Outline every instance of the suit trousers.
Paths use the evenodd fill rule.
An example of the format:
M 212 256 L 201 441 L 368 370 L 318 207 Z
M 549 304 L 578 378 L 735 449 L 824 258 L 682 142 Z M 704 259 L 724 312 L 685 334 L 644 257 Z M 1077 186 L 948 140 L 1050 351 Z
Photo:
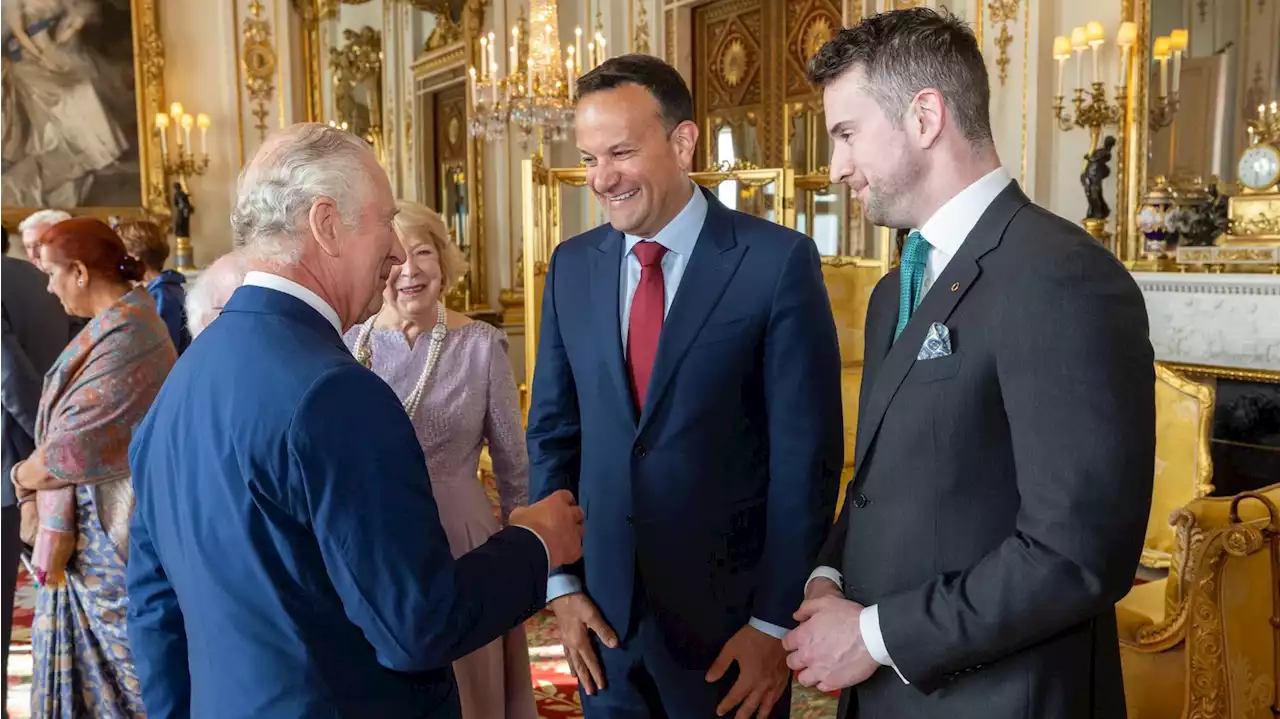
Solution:
M 709 667 L 690 668 L 673 654 L 648 606 L 637 571 L 636 591 L 630 628 L 614 627 L 621 640 L 617 649 L 606 648 L 591 633 L 591 639 L 603 670 L 606 688 L 590 697 L 580 689 L 585 719 L 675 719 L 715 717 L 717 707 L 739 676 L 736 662 L 717 683 L 709 683 L 704 679 Z M 789 685 L 769 715 L 773 719 L 784 719 L 790 715 L 791 690 Z
M 23 547 L 20 537 L 20 512 L 17 505 L 2 507 L 2 545 L 0 549 L 2 553 L 3 593 L 1 610 L 3 614 L 3 659 L 0 667 L 6 684 L 0 690 L 0 717 L 7 717 L 7 690 L 9 646 L 12 632 L 16 580 Z

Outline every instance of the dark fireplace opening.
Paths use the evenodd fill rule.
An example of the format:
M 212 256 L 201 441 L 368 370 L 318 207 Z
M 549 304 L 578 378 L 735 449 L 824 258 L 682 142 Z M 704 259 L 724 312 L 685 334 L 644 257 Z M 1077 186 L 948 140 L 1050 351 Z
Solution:
M 1223 379 L 1218 379 L 1211 450 L 1214 472 L 1215 496 L 1230 496 L 1244 491 L 1255 490 L 1280 482 L 1280 384 Z

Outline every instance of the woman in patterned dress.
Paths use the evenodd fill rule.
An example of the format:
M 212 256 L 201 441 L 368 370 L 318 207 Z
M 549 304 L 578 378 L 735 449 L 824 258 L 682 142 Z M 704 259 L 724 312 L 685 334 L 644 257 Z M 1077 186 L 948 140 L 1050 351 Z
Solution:
M 439 214 L 417 203 L 401 201 L 395 223 L 408 260 L 391 271 L 381 310 L 368 321 L 349 330 L 344 339 L 358 359 L 389 383 L 403 402 L 425 453 L 435 501 L 454 556 L 459 556 L 482 544 L 501 527 L 477 475 L 481 447 L 487 442 L 497 481 L 501 520 L 504 525 L 513 509 L 527 502 L 528 462 L 516 388 L 507 356 L 507 339 L 500 330 L 444 308 L 443 296 L 466 268 Z M 453 663 L 464 719 L 536 719 L 527 643 L 523 627 L 517 627 L 504 637 Z
M 145 414 L 177 358 L 173 345 L 145 287 L 131 288 L 143 276 L 140 263 L 126 254 L 122 241 L 104 222 L 78 217 L 54 225 L 41 237 L 41 261 L 49 277 L 49 290 L 59 298 L 69 314 L 91 318 L 46 374 L 36 425 L 36 449 L 29 459 L 13 467 L 10 478 L 21 497 L 23 541 L 33 546 L 29 562 L 39 588 L 32 630 L 33 677 L 31 692 L 31 717 L 65 719 L 118 719 L 146 716 L 126 632 L 127 599 L 125 577 L 133 494 L 127 454 L 133 428 Z

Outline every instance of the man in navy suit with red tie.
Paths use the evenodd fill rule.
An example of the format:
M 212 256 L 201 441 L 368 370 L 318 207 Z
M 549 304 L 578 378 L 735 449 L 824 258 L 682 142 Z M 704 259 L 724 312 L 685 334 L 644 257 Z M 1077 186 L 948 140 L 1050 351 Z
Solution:
M 551 257 L 545 288 L 528 432 L 534 498 L 567 488 L 578 496 L 587 522 L 583 561 L 551 576 L 547 590 L 589 718 L 645 716 L 788 716 L 790 678 L 780 640 L 803 596 L 805 579 L 830 526 L 843 456 L 838 346 L 816 247 L 810 237 L 728 208 L 688 178 L 698 137 L 689 90 L 676 70 L 654 57 L 633 55 L 609 59 L 577 81 L 576 140 L 587 169 L 587 184 L 609 213 L 610 223 L 562 243 Z

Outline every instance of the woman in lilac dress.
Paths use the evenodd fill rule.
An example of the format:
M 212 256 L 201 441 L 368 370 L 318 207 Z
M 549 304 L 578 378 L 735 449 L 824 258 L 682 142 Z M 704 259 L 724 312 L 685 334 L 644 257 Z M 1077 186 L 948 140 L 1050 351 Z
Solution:
M 444 308 L 441 290 L 451 286 L 466 268 L 439 215 L 420 204 L 400 201 L 395 225 L 408 259 L 392 271 L 385 290 L 383 307 L 375 316 L 348 331 L 344 339 L 358 359 L 389 383 L 399 397 L 416 429 L 427 460 L 433 493 L 454 556 L 463 554 L 484 542 L 501 527 L 477 475 L 481 448 L 487 441 L 498 486 L 501 520 L 504 525 L 513 509 L 527 502 L 528 463 L 516 387 L 507 356 L 507 339 L 500 330 Z M 536 719 L 526 635 L 519 626 L 504 637 L 459 660 L 453 665 L 465 719 Z

